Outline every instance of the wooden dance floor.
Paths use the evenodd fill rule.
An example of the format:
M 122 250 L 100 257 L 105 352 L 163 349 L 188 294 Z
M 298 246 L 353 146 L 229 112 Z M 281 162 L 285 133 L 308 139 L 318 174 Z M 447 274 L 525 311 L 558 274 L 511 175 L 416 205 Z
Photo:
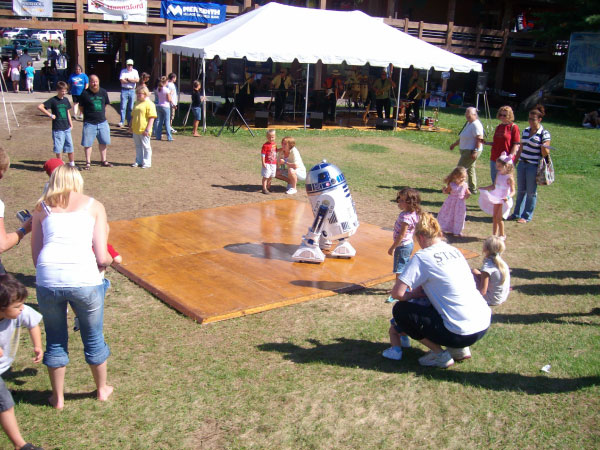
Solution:
M 391 241 L 391 231 L 363 222 L 350 241 L 357 251 L 356 257 L 348 260 L 328 258 L 321 265 L 292 262 L 291 257 L 313 220 L 310 204 L 289 199 L 282 199 L 259 203 L 198 210 L 110 223 L 110 241 L 123 257 L 123 262 L 117 270 L 182 313 L 202 323 L 228 319 L 365 287 L 394 279 L 391 272 L 392 258 L 386 254 Z

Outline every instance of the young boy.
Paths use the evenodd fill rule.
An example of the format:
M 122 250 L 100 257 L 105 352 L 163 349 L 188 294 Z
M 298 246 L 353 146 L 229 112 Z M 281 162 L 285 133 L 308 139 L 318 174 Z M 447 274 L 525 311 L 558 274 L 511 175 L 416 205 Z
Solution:
M 42 317 L 39 313 L 24 304 L 28 294 L 25 286 L 9 274 L 2 274 L 0 278 L 0 374 L 6 372 L 10 367 L 16 355 L 21 327 L 27 327 L 33 344 L 34 354 L 33 363 L 41 362 L 43 355 L 39 323 Z M 14 410 L 14 401 L 3 380 L 0 377 L 0 423 L 4 431 L 13 444 L 15 449 L 24 450 L 41 450 L 41 448 L 25 442 L 20 432 Z
M 269 194 L 272 180 L 276 174 L 277 168 L 277 157 L 276 134 L 275 130 L 271 129 L 266 132 L 267 142 L 263 144 L 261 153 L 262 165 L 262 194 Z
M 71 104 L 66 97 L 68 86 L 64 81 L 57 82 L 57 95 L 38 105 L 38 109 L 43 113 L 52 119 L 52 133 L 54 148 L 53 150 L 57 159 L 61 159 L 61 152 L 67 153 L 70 166 L 75 167 L 74 159 L 73 146 L 71 133 L 72 125 L 72 121 L 70 113 Z
M 28 61 L 27 66 L 24 70 L 26 74 L 26 86 L 29 94 L 33 93 L 33 89 L 35 70 L 32 61 Z

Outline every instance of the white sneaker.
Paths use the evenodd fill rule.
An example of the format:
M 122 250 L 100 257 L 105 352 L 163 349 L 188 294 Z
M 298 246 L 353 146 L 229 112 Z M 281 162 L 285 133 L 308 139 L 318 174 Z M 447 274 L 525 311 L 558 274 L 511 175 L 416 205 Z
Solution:
M 411 342 L 409 337 L 407 336 L 401 335 L 400 337 L 401 347 L 404 348 L 410 348 L 411 346 Z
M 297 193 L 297 190 L 293 188 L 289 188 L 286 192 L 287 195 L 292 195 Z
M 400 348 L 396 347 L 390 347 L 382 352 L 382 356 L 388 359 L 395 360 L 401 360 L 402 356 L 402 351 Z
M 454 360 L 448 351 L 443 351 L 439 353 L 435 353 L 431 351 L 425 355 L 418 360 L 419 364 L 424 366 L 445 368 L 449 367 L 454 364 Z
M 471 353 L 469 347 L 461 348 L 455 348 L 447 347 L 447 350 L 450 354 L 456 363 L 457 362 L 458 362 L 466 360 L 471 358 Z

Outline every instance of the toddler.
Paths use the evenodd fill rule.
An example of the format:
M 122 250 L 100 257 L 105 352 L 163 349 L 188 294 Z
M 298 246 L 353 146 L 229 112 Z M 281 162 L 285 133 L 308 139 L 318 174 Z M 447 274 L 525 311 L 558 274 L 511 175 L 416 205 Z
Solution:
M 506 239 L 503 219 L 507 218 L 512 207 L 512 198 L 515 193 L 515 185 L 513 175 L 514 167 L 511 156 L 504 151 L 496 161 L 497 176 L 493 185 L 480 188 L 479 204 L 482 210 L 487 213 L 492 215 L 493 219 L 493 236 L 499 236 L 502 240 Z
M 277 169 L 277 157 L 276 134 L 275 130 L 271 129 L 266 132 L 267 141 L 263 144 L 261 152 L 262 170 L 262 194 L 269 194 L 273 177 L 276 175 Z
M 25 286 L 9 274 L 1 274 L 0 279 L 0 374 L 8 371 L 16 355 L 20 338 L 20 331 L 22 327 L 28 328 L 34 351 L 33 363 L 38 363 L 42 361 L 43 353 L 39 323 L 42 317 L 37 311 L 24 304 L 28 295 Z M 0 377 L 0 423 L 4 431 L 13 444 L 15 449 L 28 450 L 44 450 L 25 441 L 21 435 L 14 411 L 14 401 L 3 380 Z
M 508 266 L 501 256 L 505 249 L 504 241 L 497 236 L 490 236 L 484 242 L 483 247 L 484 261 L 481 270 L 474 269 L 472 270 L 476 283 L 478 289 L 488 304 L 488 305 L 493 306 L 503 303 L 508 297 L 510 290 L 510 275 Z
M 441 208 L 438 214 L 437 219 L 444 233 L 450 233 L 456 236 L 461 236 L 464 228 L 466 215 L 466 199 L 471 196 L 467 183 L 467 170 L 463 167 L 458 165 L 445 179 L 446 187 L 441 191 L 448 195 Z

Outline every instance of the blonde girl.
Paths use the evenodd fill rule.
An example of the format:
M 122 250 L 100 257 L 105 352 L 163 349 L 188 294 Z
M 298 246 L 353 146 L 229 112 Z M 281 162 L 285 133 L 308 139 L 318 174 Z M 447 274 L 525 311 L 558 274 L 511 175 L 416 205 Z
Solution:
M 467 170 L 461 166 L 457 166 L 445 179 L 446 187 L 441 191 L 448 195 L 439 212 L 437 219 L 444 233 L 450 233 L 456 236 L 461 236 L 464 228 L 466 215 L 466 200 L 471 194 L 468 188 L 467 181 Z
M 514 167 L 511 156 L 504 151 L 496 162 L 496 168 L 497 172 L 494 184 L 480 188 L 479 204 L 482 210 L 493 216 L 493 228 L 492 235 L 499 236 L 502 240 L 506 239 L 503 219 L 507 218 L 512 207 L 512 198 L 515 193 L 515 184 L 513 176 Z
M 505 242 L 497 236 L 490 236 L 484 242 L 483 247 L 484 261 L 481 270 L 473 269 L 472 271 L 478 289 L 486 301 L 490 306 L 498 305 L 506 301 L 510 291 L 510 274 L 508 266 L 501 256 L 505 249 Z

